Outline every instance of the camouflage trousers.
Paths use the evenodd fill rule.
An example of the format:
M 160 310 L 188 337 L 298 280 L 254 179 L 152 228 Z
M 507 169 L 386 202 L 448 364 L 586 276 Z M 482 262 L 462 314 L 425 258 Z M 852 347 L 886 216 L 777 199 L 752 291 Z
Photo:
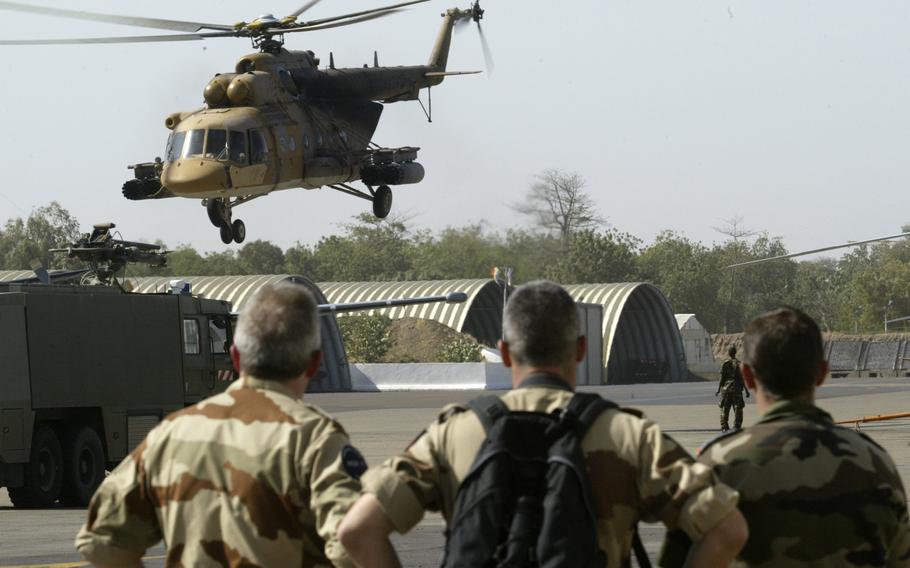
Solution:
M 734 408 L 734 429 L 741 429 L 743 421 L 743 411 L 745 404 L 742 395 L 732 395 L 723 394 L 719 403 L 720 411 L 720 424 L 722 430 L 729 430 L 729 417 L 730 409 Z

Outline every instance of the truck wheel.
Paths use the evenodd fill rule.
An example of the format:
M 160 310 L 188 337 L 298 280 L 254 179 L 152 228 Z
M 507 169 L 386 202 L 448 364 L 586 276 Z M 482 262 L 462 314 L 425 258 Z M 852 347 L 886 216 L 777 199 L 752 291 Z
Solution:
M 25 470 L 25 486 L 17 488 L 10 488 L 9 493 L 10 498 L 15 507 L 28 508 L 42 508 L 52 506 L 59 497 L 62 481 L 62 453 L 60 443 L 53 429 L 46 425 L 40 427 L 36 432 L 32 442 L 30 461 Z
M 73 435 L 67 437 L 64 447 L 63 462 L 63 480 L 61 494 L 61 503 L 70 506 L 86 506 L 97 488 L 104 479 L 105 459 L 102 443 L 99 436 L 93 428 L 83 427 Z

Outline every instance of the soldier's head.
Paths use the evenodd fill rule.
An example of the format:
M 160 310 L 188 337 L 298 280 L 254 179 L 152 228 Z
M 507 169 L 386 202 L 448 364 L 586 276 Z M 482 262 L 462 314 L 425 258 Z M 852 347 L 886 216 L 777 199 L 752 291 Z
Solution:
M 234 337 L 232 356 L 237 356 L 241 373 L 260 379 L 282 381 L 296 378 L 306 373 L 310 377 L 317 371 L 321 355 L 319 318 L 317 305 L 311 293 L 301 285 L 288 283 L 264 286 L 247 304 L 240 315 Z
M 783 399 L 798 398 L 813 395 L 815 387 L 822 383 L 827 373 L 827 363 L 824 359 L 820 329 L 814 320 L 802 311 L 792 307 L 782 307 L 758 316 L 747 325 L 744 334 L 744 377 L 748 382 L 755 381 L 773 398 Z
M 730 358 L 735 357 L 737 352 L 737 348 L 734 346 L 730 346 L 727 351 Z
M 542 369 L 561 370 L 564 378 L 574 383 L 576 365 L 584 354 L 585 338 L 579 334 L 579 320 L 574 300 L 563 288 L 552 282 L 540 280 L 528 283 L 518 288 L 509 299 L 504 312 L 502 342 L 500 346 L 505 364 L 516 369 Z

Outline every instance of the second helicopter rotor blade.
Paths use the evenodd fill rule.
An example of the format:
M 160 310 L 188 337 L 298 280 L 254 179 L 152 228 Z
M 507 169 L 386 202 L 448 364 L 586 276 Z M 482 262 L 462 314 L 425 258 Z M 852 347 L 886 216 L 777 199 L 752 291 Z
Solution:
M 204 29 L 226 30 L 232 30 L 233 26 L 227 25 L 185 21 L 117 15 L 99 13 L 42 6 L 23 4 L 15 2 L 0 1 L 0 9 L 24 12 L 75 19 L 110 23 L 177 31 L 194 32 Z

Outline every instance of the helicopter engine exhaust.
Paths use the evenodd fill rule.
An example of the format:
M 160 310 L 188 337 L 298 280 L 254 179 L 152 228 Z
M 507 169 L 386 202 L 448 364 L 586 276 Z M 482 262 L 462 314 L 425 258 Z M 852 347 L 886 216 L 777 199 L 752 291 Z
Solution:
M 361 178 L 364 183 L 369 186 L 386 185 L 396 185 L 413 184 L 418 183 L 423 180 L 425 171 L 422 165 L 416 162 L 406 162 L 400 163 L 393 162 L 389 163 L 365 165 L 361 169 Z

